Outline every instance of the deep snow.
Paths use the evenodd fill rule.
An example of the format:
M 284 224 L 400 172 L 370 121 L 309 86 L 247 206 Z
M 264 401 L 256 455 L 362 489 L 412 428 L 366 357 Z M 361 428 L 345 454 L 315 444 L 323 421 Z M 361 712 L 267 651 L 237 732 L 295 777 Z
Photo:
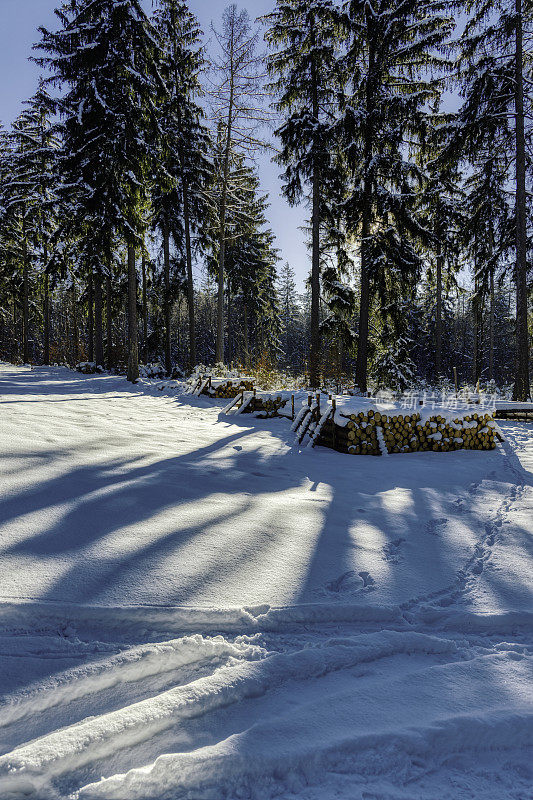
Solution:
M 531 677 L 533 486 L 533 426 L 503 421 L 506 442 L 493 452 L 416 453 L 380 458 L 342 455 L 322 448 L 297 448 L 288 421 L 221 415 L 224 403 L 186 395 L 181 387 L 160 391 L 148 380 L 133 386 L 118 377 L 81 375 L 62 368 L 18 368 L 0 364 L 1 426 L 0 459 L 0 797 L 202 800 L 206 798 L 356 799 L 533 798 Z

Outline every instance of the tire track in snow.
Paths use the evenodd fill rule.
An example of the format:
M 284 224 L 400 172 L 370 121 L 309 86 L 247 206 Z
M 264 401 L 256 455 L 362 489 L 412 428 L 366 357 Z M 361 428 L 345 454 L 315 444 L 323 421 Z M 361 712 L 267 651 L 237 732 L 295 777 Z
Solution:
M 364 687 L 351 684 L 342 691 L 304 702 L 298 709 L 264 720 L 260 717 L 253 725 L 205 747 L 159 756 L 153 763 L 82 787 L 74 796 L 88 800 L 155 800 L 206 797 L 224 797 L 271 798 L 293 791 L 303 798 L 309 797 L 310 783 L 323 784 L 326 770 L 337 770 L 345 774 L 359 774 L 364 785 L 371 775 L 393 772 L 399 787 L 410 786 L 408 798 L 420 797 L 412 784 L 422 773 L 438 771 L 438 762 L 457 754 L 503 751 L 508 748 L 525 748 L 533 744 L 533 707 L 520 708 L 503 694 L 493 699 L 486 691 L 484 698 L 477 697 L 474 714 L 470 695 L 483 693 L 483 688 L 475 688 L 488 667 L 503 676 L 508 674 L 506 662 L 493 656 L 475 658 L 469 663 L 454 661 L 426 667 L 408 674 L 389 675 Z M 530 664 L 517 661 L 512 668 L 515 689 L 525 694 L 531 678 Z M 388 703 L 372 709 L 372 699 L 376 692 L 387 692 Z M 441 701 L 428 706 L 428 693 L 436 695 Z M 457 693 L 458 703 L 453 703 L 454 689 Z M 392 795 L 379 793 L 384 800 Z M 327 791 L 319 797 L 331 796 Z
M 109 710 L 125 697 L 129 703 L 159 692 L 161 682 L 179 684 L 191 679 L 191 673 L 196 675 L 207 669 L 212 672 L 222 665 L 236 663 L 244 659 L 255 660 L 265 655 L 264 649 L 249 643 L 232 643 L 220 636 L 205 638 L 199 634 L 178 639 L 130 648 L 109 658 L 80 666 L 52 677 L 44 683 L 32 686 L 31 691 L 21 695 L 7 696 L 0 706 L 0 739 L 13 745 L 28 738 L 28 727 L 39 737 L 61 727 L 66 721 L 69 725 L 89 715 Z
M 467 754 L 474 756 L 472 767 L 477 765 L 480 753 L 489 752 L 493 760 L 512 745 L 521 749 L 531 747 L 533 715 L 494 714 L 491 720 L 455 717 L 411 731 L 401 730 L 374 735 L 355 733 L 327 746 L 322 743 L 298 750 L 291 743 L 284 751 L 253 753 L 246 747 L 246 737 L 253 734 L 265 741 L 269 734 L 275 739 L 277 730 L 259 723 L 257 727 L 212 746 L 190 752 L 161 755 L 151 764 L 83 786 L 72 796 L 78 800 L 189 800 L 193 798 L 250 798 L 309 797 L 312 787 L 322 787 L 329 773 L 360 776 L 359 789 L 369 788 L 371 777 L 389 774 L 394 793 L 384 790 L 383 785 L 374 792 L 352 795 L 370 800 L 416 799 L 419 795 L 413 783 L 425 774 L 438 773 L 437 752 L 442 761 Z M 518 774 L 512 776 L 513 788 L 527 792 L 530 786 L 531 773 L 525 757 L 517 764 Z M 352 794 L 325 793 L 319 790 L 318 797 L 351 797 Z M 430 797 L 444 797 L 443 779 L 438 782 L 438 792 Z M 453 786 L 450 798 L 466 797 Z M 524 799 L 530 795 L 524 794 L 512 795 Z M 498 798 L 510 796 L 497 793 Z M 501 773 L 497 779 L 503 783 Z
M 451 641 L 413 632 L 384 631 L 357 637 L 330 640 L 325 646 L 308 648 L 291 653 L 276 653 L 256 662 L 247 661 L 219 668 L 211 675 L 171 689 L 157 696 L 100 716 L 84 720 L 67 728 L 53 732 L 0 757 L 0 797 L 18 793 L 44 793 L 54 778 L 110 756 L 117 751 L 150 739 L 185 719 L 198 717 L 249 698 L 257 698 L 293 680 L 303 681 L 403 653 L 413 653 L 449 655 L 456 652 L 456 644 Z

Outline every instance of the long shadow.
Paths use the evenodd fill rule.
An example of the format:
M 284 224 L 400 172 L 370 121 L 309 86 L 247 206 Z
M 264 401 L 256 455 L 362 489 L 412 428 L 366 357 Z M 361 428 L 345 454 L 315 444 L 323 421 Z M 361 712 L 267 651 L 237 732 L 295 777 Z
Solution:
M 287 516 L 291 502 L 315 503 L 318 526 L 307 556 L 307 567 L 293 593 L 293 602 L 375 602 L 386 583 L 391 596 L 402 587 L 409 593 L 410 570 L 449 575 L 457 566 L 456 548 L 446 529 L 448 518 L 458 514 L 459 503 L 468 506 L 468 488 L 475 498 L 479 481 L 496 471 L 495 481 L 531 485 L 530 478 L 510 447 L 505 449 L 510 469 L 498 453 L 403 455 L 386 459 L 345 456 L 321 449 L 312 452 L 288 453 L 282 446 L 276 454 L 264 455 L 257 449 L 227 451 L 228 445 L 251 444 L 250 436 L 262 429 L 289 445 L 291 438 L 286 422 L 268 422 L 227 419 L 218 423 L 224 432 L 217 441 L 184 454 L 140 465 L 134 457 L 79 467 L 0 502 L 0 521 L 8 523 L 29 512 L 42 512 L 63 502 L 69 506 L 59 519 L 5 550 L 5 554 L 65 560 L 65 569 L 41 591 L 40 600 L 64 600 L 74 591 L 79 602 L 107 602 L 115 586 L 141 603 L 150 603 L 151 582 L 162 581 L 161 594 L 168 603 L 196 602 L 207 587 L 215 597 L 221 572 L 229 581 L 248 571 L 258 576 L 289 534 L 306 536 L 304 516 L 297 531 L 284 530 L 274 507 L 275 496 L 288 491 Z M 265 716 L 277 714 L 276 731 L 308 731 L 318 718 L 320 737 L 325 744 L 335 735 L 338 722 L 344 723 L 347 742 L 358 714 L 368 713 L 371 724 L 374 708 L 350 706 L 349 689 L 356 694 L 364 676 L 351 679 L 346 672 L 341 675 L 342 683 L 316 681 L 315 696 L 277 687 L 277 699 Z M 491 704 L 482 698 L 512 699 L 514 681 L 503 679 L 496 660 L 479 659 L 476 677 L 468 681 L 461 664 L 458 683 L 437 682 L 443 671 L 434 671 L 440 706 L 452 716 L 478 694 L 481 719 Z M 263 751 L 255 733 L 261 729 L 266 702 L 255 707 L 253 699 L 205 716 L 202 731 L 206 745 L 239 733 L 232 746 L 251 764 Z M 509 596 L 509 577 L 495 573 L 490 578 L 491 589 L 504 608 Z M 195 545 L 197 561 L 188 560 L 189 569 L 173 582 L 167 561 L 177 562 Z M 462 516 L 470 539 L 480 539 L 484 523 L 469 512 Z M 183 731 L 192 723 L 187 719 L 176 728 L 176 743 L 169 741 L 164 753 L 183 748 Z M 417 703 L 419 688 L 406 678 L 406 708 Z M 125 750 L 121 770 L 140 763 L 133 745 Z M 272 497 L 272 508 L 255 507 L 259 495 Z M 153 758 L 160 754 L 157 736 L 141 747 L 154 747 Z M 297 729 L 284 722 L 301 718 L 309 722 Z M 216 455 L 223 450 L 225 467 L 216 469 Z M 218 526 L 225 532 L 205 538 L 207 529 Z M 383 696 L 376 709 L 386 711 L 388 698 Z M 419 558 L 414 560 L 412 550 L 424 542 Z M 48 450 L 50 461 L 65 452 Z M 326 702 L 332 702 L 329 718 L 323 709 Z M 399 723 L 391 714 L 388 731 Z M 88 569 L 88 551 L 96 555 Z M 277 576 L 272 574 L 273 592 Z
M 150 602 L 142 586 L 148 570 L 153 577 L 163 579 L 164 570 L 158 566 L 168 560 L 179 559 L 181 552 L 194 545 L 194 539 L 205 535 L 210 528 L 230 524 L 237 529 L 240 518 L 251 509 L 256 493 L 261 493 L 263 478 L 267 478 L 268 493 L 288 490 L 287 473 L 283 472 L 276 481 L 272 481 L 272 465 L 247 453 L 236 452 L 230 468 L 218 470 L 199 462 L 228 444 L 250 435 L 250 431 L 238 431 L 208 446 L 189 453 L 128 470 L 122 475 L 105 475 L 109 467 L 129 467 L 126 463 L 83 467 L 74 474 L 53 479 L 32 497 L 25 497 L 25 509 L 42 510 L 48 497 L 48 503 L 58 502 L 58 495 L 73 505 L 55 524 L 3 549 L 3 556 L 14 556 L 68 559 L 68 565 L 60 577 L 51 583 L 41 599 L 61 600 L 75 591 L 78 600 L 90 602 L 121 582 L 130 595 L 142 596 L 143 602 Z M 202 589 L 222 572 L 226 581 L 232 573 L 245 571 L 247 560 L 256 562 L 263 552 L 274 549 L 280 534 L 264 535 L 263 527 L 269 529 L 268 514 L 262 518 L 259 529 L 242 529 L 242 537 L 228 549 L 223 539 L 216 541 L 210 533 L 206 546 L 213 552 L 201 563 L 187 564 L 190 574 L 181 577 L 175 585 L 168 584 L 168 569 L 165 574 L 165 597 L 185 603 L 191 594 L 200 595 Z M 246 482 L 247 493 L 243 495 L 243 476 L 247 476 L 250 466 L 255 466 Z M 10 500 L 16 510 L 21 498 Z M 117 536 L 127 541 L 127 546 L 118 543 Z M 196 556 L 205 556 L 200 547 Z M 89 550 L 95 563 L 89 563 Z M 65 496 L 65 482 L 70 488 Z M 162 513 L 165 520 L 157 520 Z
M 138 480 L 145 481 L 154 480 L 159 476 L 165 475 L 168 481 L 173 470 L 182 465 L 193 466 L 195 462 L 235 441 L 247 436 L 250 432 L 245 431 L 230 435 L 214 443 L 189 453 L 162 460 L 153 464 L 131 469 L 131 465 L 143 457 L 137 456 L 127 460 L 121 459 L 110 460 L 97 466 L 86 465 L 46 481 L 12 496 L 0 502 L 0 524 L 4 524 L 15 518 L 63 503 L 74 502 L 88 495 L 113 486 Z M 50 531 L 45 531 L 34 538 L 46 539 L 48 546 L 53 540 Z M 83 513 L 94 512 L 100 501 L 98 497 L 90 500 L 92 507 L 85 509 Z M 130 522 L 140 512 L 138 507 L 136 512 L 128 509 Z M 108 520 L 107 524 L 112 530 L 112 521 Z M 132 507 L 137 506 L 132 497 Z M 185 478 L 191 480 L 187 475 L 185 470 Z M 147 511 L 145 516 L 151 515 Z
M 474 477 L 482 478 L 492 466 L 501 467 L 501 455 L 476 453 L 411 455 L 377 459 L 342 455 L 321 449 L 298 454 L 280 446 L 279 452 L 264 455 L 257 446 L 252 450 L 240 449 L 235 445 L 261 430 L 289 445 L 292 440 L 287 421 L 253 420 L 229 417 L 213 423 L 231 428 L 216 441 L 187 453 L 138 465 L 140 456 L 81 466 L 0 501 L 0 524 L 8 524 L 29 513 L 42 513 L 64 504 L 60 518 L 2 550 L 5 556 L 37 557 L 66 560 L 62 574 L 49 582 L 41 598 L 61 600 L 73 592 L 83 603 L 109 595 L 114 586 L 125 585 L 127 593 L 149 603 L 148 572 L 165 583 L 156 594 L 180 603 L 201 596 L 203 587 L 215 591 L 222 578 L 227 582 L 249 570 L 263 579 L 261 563 L 284 546 L 283 521 L 275 520 L 264 503 L 255 514 L 254 498 L 265 495 L 275 499 L 276 494 L 288 492 L 287 515 L 293 502 L 306 509 L 316 502 L 312 516 L 317 532 L 306 539 L 307 516 L 285 525 L 286 536 L 301 533 L 303 553 L 294 539 L 294 553 L 285 551 L 284 557 L 303 560 L 307 566 L 292 591 L 292 602 L 335 602 L 348 599 L 367 602 L 395 594 L 397 588 L 408 593 L 413 563 L 419 570 L 448 576 L 457 562 L 445 525 L 452 501 L 461 499 Z M 480 538 L 482 522 L 464 518 L 470 539 Z M 173 583 L 167 562 L 178 563 L 182 557 L 188 566 Z M 105 384 L 106 379 L 79 377 L 80 389 L 90 395 L 93 383 Z M 406 500 L 404 507 L 388 505 L 393 490 Z M 413 559 L 412 549 L 423 544 L 423 558 Z M 216 466 L 216 454 L 225 449 L 223 468 Z M 190 405 L 182 398 L 175 398 L 176 407 Z M 224 533 L 205 533 L 220 524 Z M 197 547 L 196 562 L 190 560 L 192 547 Z M 272 574 L 272 590 L 275 597 L 277 576 Z
M 326 481 L 331 496 L 324 514 L 323 525 L 305 578 L 295 599 L 301 602 L 313 598 L 317 601 L 357 600 L 363 602 L 392 602 L 397 589 L 406 601 L 419 595 L 429 597 L 453 585 L 472 556 L 476 544 L 483 541 L 487 523 L 470 511 L 470 503 L 476 495 L 478 482 L 492 476 L 490 471 L 496 461 L 503 492 L 496 505 L 504 501 L 507 484 L 516 484 L 518 473 L 526 485 L 530 484 L 528 473 L 512 461 L 512 469 L 506 469 L 499 453 L 463 453 L 451 455 L 451 469 L 445 470 L 447 454 L 434 454 L 390 457 L 387 461 L 363 456 L 345 457 L 345 470 L 337 460 L 336 471 L 327 470 L 332 455 L 323 452 L 308 468 L 308 478 L 314 487 Z M 485 574 L 495 601 L 500 597 L 503 608 L 513 595 L 510 579 L 496 569 Z M 409 501 L 408 509 L 387 509 L 385 503 L 387 491 L 403 489 Z M 532 530 L 514 525 L 526 551 L 529 547 Z

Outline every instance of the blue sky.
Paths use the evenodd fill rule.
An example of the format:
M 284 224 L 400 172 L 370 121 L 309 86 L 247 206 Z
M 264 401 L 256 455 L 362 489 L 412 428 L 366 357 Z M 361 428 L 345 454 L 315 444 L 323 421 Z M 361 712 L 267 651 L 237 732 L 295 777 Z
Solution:
M 6 126 L 10 124 L 20 111 L 22 101 L 33 95 L 40 70 L 27 58 L 31 55 L 31 46 L 38 39 L 37 26 L 55 28 L 56 18 L 53 12 L 60 0 L 0 0 L 0 73 L 4 77 L 0 84 L 0 121 Z M 295 270 L 300 290 L 309 270 L 309 260 L 302 233 L 298 228 L 303 224 L 307 212 L 303 207 L 291 209 L 280 194 L 279 167 L 271 163 L 270 156 L 260 156 L 259 166 L 263 191 L 269 193 L 271 205 L 269 212 L 270 224 L 276 235 L 277 244 L 283 262 L 288 261 Z M 217 25 L 225 8 L 231 0 L 189 0 L 189 6 L 198 18 L 208 40 L 211 20 Z M 252 19 L 268 12 L 273 6 L 273 0 L 247 0 L 237 5 L 247 9 Z M 152 0 L 143 0 L 145 7 L 150 10 Z

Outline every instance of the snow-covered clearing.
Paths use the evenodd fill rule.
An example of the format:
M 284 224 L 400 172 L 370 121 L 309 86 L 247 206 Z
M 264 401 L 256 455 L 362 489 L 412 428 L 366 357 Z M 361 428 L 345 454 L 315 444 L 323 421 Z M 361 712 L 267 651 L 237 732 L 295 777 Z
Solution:
M 210 800 L 241 798 L 297 800 L 437 800 L 471 798 L 533 798 L 532 596 L 533 488 L 533 425 L 502 422 L 507 441 L 493 452 L 417 453 L 382 458 L 345 456 L 322 448 L 297 450 L 289 421 L 222 416 L 220 403 L 170 390 L 164 395 L 147 381 L 133 387 L 118 377 L 81 375 L 62 368 L 18 368 L 0 364 L 1 425 L 0 524 L 0 798 Z

